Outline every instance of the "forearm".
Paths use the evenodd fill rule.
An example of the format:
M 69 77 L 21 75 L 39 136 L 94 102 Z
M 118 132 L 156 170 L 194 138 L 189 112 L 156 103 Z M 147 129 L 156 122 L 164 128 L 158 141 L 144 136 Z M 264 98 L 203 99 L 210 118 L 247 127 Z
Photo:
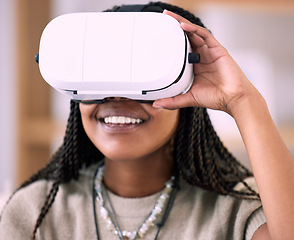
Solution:
M 253 94 L 251 97 L 244 99 L 238 106 L 234 108 L 232 114 L 236 121 L 246 147 L 260 194 L 267 221 L 269 231 L 272 239 L 293 239 L 294 233 L 293 223 L 294 221 L 294 206 L 293 202 L 294 196 L 294 161 L 291 155 L 287 149 L 277 130 L 268 110 L 266 103 L 260 94 Z

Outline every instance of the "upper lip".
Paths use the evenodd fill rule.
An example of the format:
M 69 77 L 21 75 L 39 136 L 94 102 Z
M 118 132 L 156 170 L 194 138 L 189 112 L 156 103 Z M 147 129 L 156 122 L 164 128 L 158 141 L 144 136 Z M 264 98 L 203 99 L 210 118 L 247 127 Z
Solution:
M 97 108 L 96 118 L 99 119 L 103 119 L 107 117 L 116 116 L 121 116 L 133 118 L 138 119 L 143 119 L 141 120 L 146 121 L 149 119 L 149 115 L 139 104 L 137 105 L 128 104 L 127 102 L 115 102 L 111 103 L 106 103 L 99 105 L 98 110 Z

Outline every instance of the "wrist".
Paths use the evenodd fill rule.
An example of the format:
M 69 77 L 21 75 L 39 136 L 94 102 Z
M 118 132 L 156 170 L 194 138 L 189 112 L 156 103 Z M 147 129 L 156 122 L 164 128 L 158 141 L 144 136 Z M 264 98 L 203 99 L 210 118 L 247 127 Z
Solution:
M 262 112 L 262 109 L 267 109 L 267 105 L 265 100 L 261 94 L 252 86 L 252 89 L 241 94 L 233 100 L 228 105 L 228 113 L 236 120 L 234 121 L 238 121 L 239 118 L 243 118 L 253 113 L 254 112 Z

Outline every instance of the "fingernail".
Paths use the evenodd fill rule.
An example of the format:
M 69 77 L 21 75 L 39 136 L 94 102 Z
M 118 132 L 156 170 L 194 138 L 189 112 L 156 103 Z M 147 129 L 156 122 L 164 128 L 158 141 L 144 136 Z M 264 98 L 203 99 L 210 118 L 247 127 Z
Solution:
M 163 13 L 173 13 L 173 12 L 166 9 L 165 10 L 164 8 Z
M 153 107 L 157 109 L 162 109 L 164 108 L 160 105 L 155 104 L 157 103 L 153 103 L 152 106 Z

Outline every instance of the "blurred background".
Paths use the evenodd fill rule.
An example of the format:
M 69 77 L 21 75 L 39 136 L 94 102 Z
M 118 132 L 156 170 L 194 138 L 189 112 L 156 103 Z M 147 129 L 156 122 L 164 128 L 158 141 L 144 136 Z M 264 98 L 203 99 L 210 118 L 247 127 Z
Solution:
M 42 78 L 34 58 L 38 50 L 41 33 L 48 22 L 58 15 L 72 12 L 89 11 L 102 11 L 115 5 L 128 4 L 143 4 L 150 1 L 128 0 L 123 1 L 111 0 L 0 0 L 0 99 L 1 103 L 0 132 L 0 209 L 11 192 L 32 174 L 47 163 L 51 155 L 62 141 L 69 110 L 69 100 L 52 90 Z M 249 79 L 260 91 L 267 101 L 272 115 L 277 126 L 290 151 L 294 156 L 294 78 L 294 0 L 175 0 L 165 1 L 187 9 L 200 17 L 206 26 L 228 50 L 241 67 Z M 210 111 L 213 123 L 223 141 L 238 159 L 250 168 L 247 155 L 239 133 L 232 118 L 220 112 Z

